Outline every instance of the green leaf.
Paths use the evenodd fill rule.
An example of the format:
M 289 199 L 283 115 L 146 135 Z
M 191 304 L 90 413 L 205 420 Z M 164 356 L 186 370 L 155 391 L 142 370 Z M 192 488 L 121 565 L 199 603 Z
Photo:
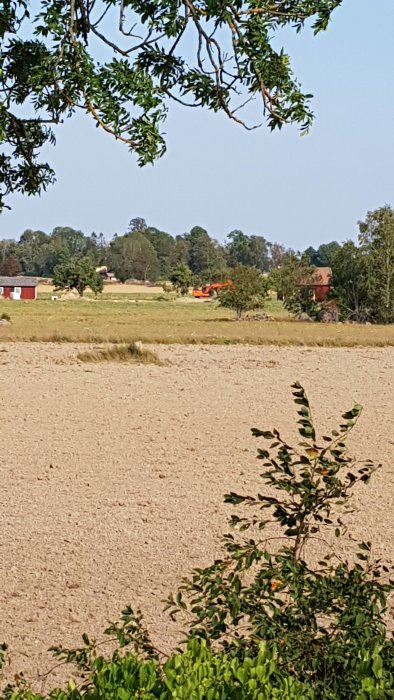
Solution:
M 254 428 L 252 431 L 253 436 L 258 437 L 262 437 L 265 439 L 270 440 L 274 438 L 274 434 L 272 432 L 268 431 L 262 431 Z

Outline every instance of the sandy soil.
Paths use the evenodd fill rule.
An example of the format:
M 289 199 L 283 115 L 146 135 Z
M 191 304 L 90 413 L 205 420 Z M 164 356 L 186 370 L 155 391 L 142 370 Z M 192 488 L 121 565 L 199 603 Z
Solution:
M 393 436 L 394 414 L 394 349 L 283 349 L 236 347 L 159 347 L 158 353 L 171 361 L 172 366 L 86 366 L 75 362 L 77 346 L 23 344 L 1 346 L 0 365 L 2 407 L 0 517 L 0 596 L 1 600 L 0 641 L 8 640 L 15 670 L 25 669 L 32 678 L 53 664 L 46 651 L 52 643 L 76 644 L 82 631 L 95 635 L 129 603 L 142 606 L 157 644 L 167 650 L 177 634 L 162 611 L 161 601 L 193 566 L 207 564 L 219 550 L 219 537 L 226 527 L 227 507 L 222 504 L 222 494 L 229 490 L 246 491 L 257 484 L 256 440 L 251 437 L 250 427 L 279 427 L 289 439 L 293 436 L 294 414 L 289 386 L 297 378 L 305 385 L 315 409 L 316 422 L 322 430 L 334 427 L 337 416 L 356 401 L 365 404 L 365 412 L 350 445 L 360 458 L 371 456 L 385 465 L 369 487 L 361 488 L 355 500 L 357 511 L 350 522 L 355 537 L 374 539 L 376 555 L 394 561 L 394 541 L 392 537 L 394 495 Z
M 118 294 L 159 294 L 163 293 L 163 287 L 159 285 L 151 286 L 143 284 L 104 283 L 103 293 Z M 54 286 L 46 283 L 38 283 L 38 293 L 50 293 L 54 292 L 55 288 Z

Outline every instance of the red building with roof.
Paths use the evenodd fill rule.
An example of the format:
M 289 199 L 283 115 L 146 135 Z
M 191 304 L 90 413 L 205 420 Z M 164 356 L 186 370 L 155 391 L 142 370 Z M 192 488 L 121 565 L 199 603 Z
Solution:
M 317 267 L 315 273 L 315 279 L 313 287 L 314 287 L 314 295 L 315 301 L 319 302 L 324 301 L 327 297 L 330 291 L 331 287 L 331 283 L 332 271 L 330 267 Z
M 0 297 L 16 300 L 33 300 L 37 299 L 37 295 L 38 279 L 33 277 L 28 277 L 16 276 L 12 277 L 0 276 Z

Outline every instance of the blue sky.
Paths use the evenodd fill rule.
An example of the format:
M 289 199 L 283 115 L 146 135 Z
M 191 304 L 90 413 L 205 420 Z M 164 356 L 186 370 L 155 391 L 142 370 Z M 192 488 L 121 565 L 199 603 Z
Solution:
M 394 0 L 344 0 L 343 5 L 335 14 L 328 32 L 314 37 L 310 32 L 286 37 L 285 49 L 292 55 L 295 72 L 305 91 L 314 93 L 313 108 L 317 118 L 308 137 L 301 137 L 293 127 L 275 135 L 263 128 L 249 134 L 220 115 L 173 106 L 165 127 L 168 148 L 166 156 L 154 165 L 140 169 L 126 148 L 95 128 L 86 117 L 78 116 L 59 128 L 57 146 L 44 152 L 57 172 L 57 183 L 42 196 L 34 198 L 15 196 L 9 201 L 13 210 L 0 216 L 0 238 L 18 237 L 27 227 L 47 231 L 58 225 L 69 225 L 88 233 L 101 231 L 108 237 L 125 232 L 130 218 L 141 215 L 149 223 L 175 235 L 187 231 L 194 225 L 203 225 L 217 240 L 223 240 L 232 229 L 239 228 L 250 234 L 263 234 L 269 239 L 299 249 L 336 239 L 340 241 L 357 236 L 357 222 L 369 210 L 394 201 L 394 43 L 392 39 Z

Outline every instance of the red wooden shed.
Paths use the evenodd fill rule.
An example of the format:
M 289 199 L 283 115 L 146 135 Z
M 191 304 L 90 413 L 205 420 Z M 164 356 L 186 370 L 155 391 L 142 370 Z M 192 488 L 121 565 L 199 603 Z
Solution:
M 319 267 L 315 269 L 314 295 L 315 301 L 319 302 L 324 301 L 327 297 L 330 291 L 331 287 L 331 281 L 332 271 L 330 267 Z
M 33 300 L 37 299 L 37 293 L 38 279 L 34 277 L 24 277 L 18 276 L 10 277 L 0 276 L 0 295 L 4 298 L 9 298 L 15 300 Z

